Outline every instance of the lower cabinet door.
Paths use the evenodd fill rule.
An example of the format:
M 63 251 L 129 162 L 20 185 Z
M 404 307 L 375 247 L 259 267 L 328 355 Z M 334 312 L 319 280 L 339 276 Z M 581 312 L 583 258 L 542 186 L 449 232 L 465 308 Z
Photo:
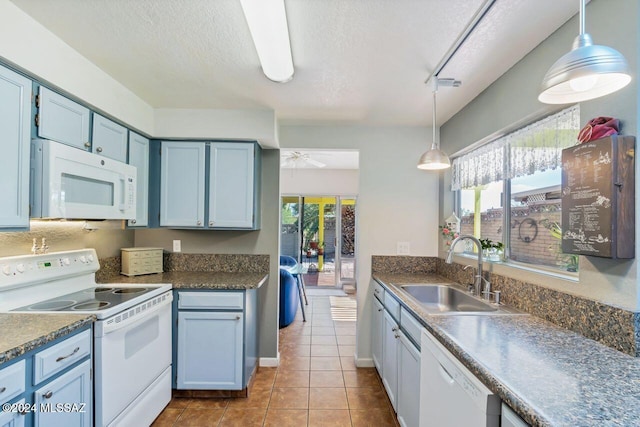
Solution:
M 22 413 L 18 411 L 6 412 L 2 411 L 0 414 L 0 427 L 24 427 L 25 425 L 26 414 Z M 25 405 L 25 399 L 22 399 L 15 403 L 20 407 Z
M 419 425 L 420 400 L 420 352 L 416 346 L 409 340 L 405 334 L 399 332 L 400 337 L 399 342 L 398 381 L 397 412 L 398 421 L 402 427 L 411 427 Z
M 394 411 L 397 411 L 398 369 L 399 330 L 398 325 L 391 315 L 385 309 L 384 314 L 384 324 L 382 336 L 383 344 L 382 371 L 382 381 L 390 401 L 392 404 Z
M 179 311 L 178 316 L 177 385 L 178 389 L 238 390 L 243 389 L 243 312 L 199 312 Z
M 382 376 L 382 360 L 383 348 L 382 337 L 384 325 L 384 309 L 382 303 L 375 298 L 373 298 L 372 327 L 372 356 L 374 364 L 377 369 L 379 374 Z
M 91 360 L 87 361 L 63 374 L 46 385 L 35 391 L 34 402 L 37 408 L 34 414 L 34 425 L 42 427 L 90 427 L 92 423 L 92 385 L 90 376 L 91 368 Z

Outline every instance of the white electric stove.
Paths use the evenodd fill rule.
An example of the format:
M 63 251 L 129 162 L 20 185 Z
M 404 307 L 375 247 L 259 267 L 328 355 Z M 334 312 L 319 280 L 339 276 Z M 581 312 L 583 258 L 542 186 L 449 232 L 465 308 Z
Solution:
M 55 313 L 94 314 L 98 319 L 94 325 L 94 364 L 95 426 L 140 426 L 149 425 L 168 403 L 171 397 L 171 306 L 172 296 L 170 284 L 95 284 L 95 273 L 100 266 L 94 249 L 85 249 L 72 251 L 0 258 L 0 312 Z

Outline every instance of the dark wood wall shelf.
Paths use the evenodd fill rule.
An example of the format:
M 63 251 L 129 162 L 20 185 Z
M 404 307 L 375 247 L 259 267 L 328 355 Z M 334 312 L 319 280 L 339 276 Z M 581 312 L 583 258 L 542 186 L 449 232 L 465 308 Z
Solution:
M 623 259 L 635 258 L 635 136 L 618 136 L 607 137 L 565 149 L 562 153 L 562 249 L 564 253 Z

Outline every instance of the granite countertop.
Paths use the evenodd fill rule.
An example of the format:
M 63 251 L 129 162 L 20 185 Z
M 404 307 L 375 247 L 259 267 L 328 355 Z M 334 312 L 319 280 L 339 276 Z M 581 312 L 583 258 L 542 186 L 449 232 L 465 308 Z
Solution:
M 524 420 L 534 426 L 631 426 L 640 424 L 640 360 L 533 316 L 529 315 L 429 315 L 393 283 L 451 283 L 451 281 L 436 275 L 414 274 L 388 274 L 374 273 L 374 278 L 399 299 L 401 303 L 420 319 L 424 326 L 490 389 L 517 412 Z
M 265 273 L 245 272 L 232 273 L 226 272 L 198 271 L 173 271 L 168 272 L 138 276 L 111 275 L 105 278 L 101 283 L 134 283 L 138 284 L 165 283 L 171 283 L 174 289 L 196 289 L 219 290 L 233 290 L 256 289 L 266 282 L 269 275 Z
M 96 319 L 94 315 L 66 314 L 44 314 L 0 313 L 0 330 L 4 332 L 0 336 L 0 365 L 20 356 L 27 352 L 68 334 L 92 322 Z

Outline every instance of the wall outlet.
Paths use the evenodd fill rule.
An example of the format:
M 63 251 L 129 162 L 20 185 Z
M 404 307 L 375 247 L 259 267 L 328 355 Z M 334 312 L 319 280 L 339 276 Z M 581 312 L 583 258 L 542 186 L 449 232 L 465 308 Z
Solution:
M 173 252 L 181 252 L 181 240 L 173 240 Z
M 397 255 L 410 255 L 410 242 L 397 242 Z

